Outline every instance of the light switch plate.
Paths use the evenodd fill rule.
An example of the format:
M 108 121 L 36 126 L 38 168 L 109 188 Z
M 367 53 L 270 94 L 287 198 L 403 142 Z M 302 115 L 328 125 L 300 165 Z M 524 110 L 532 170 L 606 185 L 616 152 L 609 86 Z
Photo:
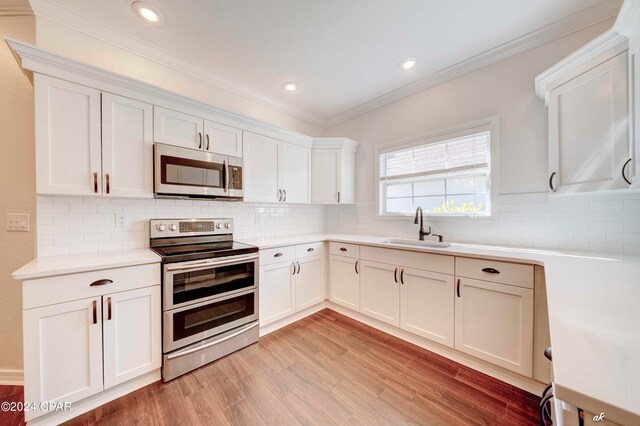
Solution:
M 6 231 L 28 232 L 30 229 L 30 214 L 11 213 L 7 213 L 6 218 Z

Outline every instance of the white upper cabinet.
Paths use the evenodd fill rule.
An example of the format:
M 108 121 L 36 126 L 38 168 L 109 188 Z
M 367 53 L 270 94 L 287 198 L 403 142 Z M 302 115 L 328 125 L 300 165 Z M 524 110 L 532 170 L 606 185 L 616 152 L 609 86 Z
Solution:
M 567 194 L 622 189 L 628 188 L 633 172 L 629 101 L 631 85 L 628 64 L 628 40 L 611 30 L 577 51 L 536 78 L 536 88 L 538 95 L 544 98 L 548 105 L 549 147 L 549 191 L 553 194 Z
M 346 138 L 315 138 L 313 142 L 312 155 L 312 204 L 355 204 L 355 154 L 358 143 Z
M 283 142 L 282 145 L 281 178 L 284 202 L 306 204 L 311 203 L 311 151 L 309 148 L 289 143 Z
M 153 121 L 151 105 L 134 100 L 106 93 L 102 94 L 102 150 L 103 194 L 112 196 L 131 197 L 153 197 L 153 148 L 152 125 Z
M 281 194 L 279 174 L 281 151 L 281 141 L 268 137 L 244 131 L 244 200 L 256 202 L 278 202 L 282 199 Z
M 82 195 L 94 195 L 101 192 L 102 184 L 100 118 L 100 91 L 76 84 L 42 75 L 36 74 L 34 79 L 36 137 L 36 193 L 41 194 Z
M 181 146 L 186 148 L 197 149 L 202 149 L 204 145 L 203 132 L 204 120 L 198 117 L 164 108 L 156 106 L 154 108 L 154 141 L 171 145 Z
M 244 200 L 251 202 L 274 202 L 307 204 L 311 202 L 311 161 L 310 148 L 249 132 L 243 132 L 244 176 Z
M 230 126 L 206 120 L 204 122 L 204 149 L 210 152 L 218 154 L 236 157 L 243 157 L 243 139 L 242 130 Z

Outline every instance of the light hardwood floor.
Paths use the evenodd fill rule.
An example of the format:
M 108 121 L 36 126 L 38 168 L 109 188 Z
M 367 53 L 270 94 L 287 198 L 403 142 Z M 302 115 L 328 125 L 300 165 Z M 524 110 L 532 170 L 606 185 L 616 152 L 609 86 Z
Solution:
M 442 425 L 488 424 L 503 425 L 537 425 L 538 397 L 331 311 L 326 309 L 320 312 L 261 338 L 260 342 L 168 383 L 158 382 L 112 402 L 67 423 L 74 425 L 100 424 L 117 425 L 131 424 L 154 425 L 260 425 L 264 424 L 379 425 L 403 424 Z M 0 386 L 2 400 L 21 398 L 21 388 Z M 15 418 L 7 420 L 14 424 L 21 419 Z

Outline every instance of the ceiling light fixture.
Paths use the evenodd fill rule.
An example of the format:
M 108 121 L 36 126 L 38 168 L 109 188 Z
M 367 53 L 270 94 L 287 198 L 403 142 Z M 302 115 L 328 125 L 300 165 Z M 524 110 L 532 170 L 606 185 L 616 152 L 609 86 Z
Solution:
M 413 57 L 409 57 L 400 62 L 400 67 L 406 70 L 413 68 L 416 64 L 417 62 L 417 58 Z
M 144 20 L 147 23 L 158 25 L 162 24 L 164 21 L 164 17 L 162 13 L 155 7 L 145 2 L 141 1 L 136 1 L 131 4 L 131 6 L 138 16 Z
M 285 91 L 292 92 L 296 91 L 298 88 L 298 87 L 297 83 L 290 81 L 284 82 L 282 86 Z

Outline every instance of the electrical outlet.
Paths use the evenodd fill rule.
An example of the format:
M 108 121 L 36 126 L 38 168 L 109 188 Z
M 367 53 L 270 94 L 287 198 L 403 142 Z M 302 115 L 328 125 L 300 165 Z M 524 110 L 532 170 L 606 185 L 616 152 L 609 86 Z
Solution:
M 118 228 L 122 228 L 126 226 L 128 222 L 128 218 L 126 214 L 122 213 L 115 213 L 115 227 Z
M 28 214 L 8 213 L 6 216 L 6 230 L 9 231 L 28 232 L 30 229 L 30 215 Z

